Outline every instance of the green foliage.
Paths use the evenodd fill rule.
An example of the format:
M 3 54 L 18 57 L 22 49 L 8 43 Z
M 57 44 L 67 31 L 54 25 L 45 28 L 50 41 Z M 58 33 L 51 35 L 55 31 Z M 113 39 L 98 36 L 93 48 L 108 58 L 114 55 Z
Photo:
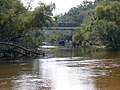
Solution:
M 110 49 L 112 49 L 119 50 L 120 48 L 120 36 L 119 38 L 120 32 L 120 27 L 119 29 L 120 23 L 120 2 L 116 0 L 117 1 L 107 0 L 99 0 L 94 10 L 93 14 L 90 15 L 92 16 L 87 17 L 85 21 L 86 22 L 87 20 L 87 23 L 82 23 L 82 24 L 79 29 L 79 32 L 78 30 L 74 36 L 73 34 L 74 41 L 81 41 L 85 44 L 83 45 L 98 46 L 105 46 Z
M 36 50 L 39 46 L 43 40 L 43 34 L 42 27 L 45 26 L 49 26 L 53 22 L 52 13 L 52 12 L 55 7 L 55 5 L 54 4 L 48 5 L 43 4 L 45 3 L 39 3 L 39 6 L 32 11 L 29 11 L 29 7 L 27 10 L 20 1 L 21 0 L 0 0 L 0 42 L 10 43 L 9 46 L 11 43 L 20 45 L 26 48 L 28 48 Z M 8 49 L 11 47 L 2 48 L 1 46 L 0 51 L 4 49 L 10 50 Z
M 95 22 L 94 20 L 95 24 L 93 24 L 94 29 L 96 26 L 96 31 L 98 31 L 100 35 L 99 35 L 103 41 L 104 42 L 104 46 L 105 44 L 108 48 L 119 49 L 120 38 L 119 37 L 120 31 L 119 27 L 120 23 L 120 2 L 114 1 L 116 2 L 110 2 L 106 4 L 105 3 L 101 3 L 96 6 L 95 11 L 95 20 L 96 18 Z
M 0 3 L 1 4 L 0 7 L 0 36 L 2 36 L 6 37 L 15 31 L 17 30 L 14 30 L 15 26 L 15 21 L 19 20 L 18 19 L 17 17 L 24 11 L 26 10 L 19 1 L 20 0 L 1 0 Z
M 55 8 L 55 4 L 47 5 L 46 5 L 43 3 L 39 3 L 39 7 L 35 8 L 36 9 L 32 12 L 33 14 L 33 18 L 34 16 L 32 23 L 33 21 L 33 26 L 36 27 L 50 26 L 51 26 L 54 20 L 52 19 L 55 19 L 51 16 L 53 15 L 52 12 Z
M 86 27 L 82 26 L 79 28 L 78 27 L 79 31 L 78 29 L 77 31 L 74 35 L 73 33 L 72 40 L 72 41 L 78 43 L 82 43 L 85 39 L 86 38 L 88 37 L 86 36 L 84 31 L 86 30 L 82 29 Z
M 58 26 L 77 26 L 81 25 L 86 18 L 91 14 L 91 8 L 92 10 L 95 6 L 95 4 L 93 2 L 85 0 L 86 1 L 82 1 L 84 2 L 76 7 L 71 8 L 68 12 L 62 15 L 62 14 L 58 16 Z
M 38 7 L 33 11 L 29 11 L 23 7 L 22 3 L 18 0 L 4 0 L 0 1 L 1 6 L 0 9 L 1 13 L 0 11 L 0 33 L 1 39 L 8 38 L 10 38 L 12 34 L 14 37 L 15 35 L 18 36 L 22 33 L 27 32 L 24 30 L 28 30 L 29 31 L 26 31 L 30 33 L 29 29 L 34 28 L 32 27 L 37 27 L 39 28 L 44 26 L 50 24 L 50 23 L 52 19 L 51 14 L 52 16 L 53 5 L 48 5 L 48 6 L 42 3 L 41 3 L 39 7 Z
M 95 9 L 95 13 L 96 17 L 98 20 L 102 19 L 110 21 L 114 21 L 118 24 L 120 24 L 120 3 L 118 2 L 111 2 L 107 4 L 103 3 L 97 5 Z
M 67 41 L 66 40 L 70 41 L 71 37 L 71 31 L 68 30 L 64 31 L 58 30 L 54 30 L 56 31 L 46 31 L 44 35 L 45 35 L 45 40 L 48 42 L 54 43 L 58 43 L 59 41 L 63 40 Z

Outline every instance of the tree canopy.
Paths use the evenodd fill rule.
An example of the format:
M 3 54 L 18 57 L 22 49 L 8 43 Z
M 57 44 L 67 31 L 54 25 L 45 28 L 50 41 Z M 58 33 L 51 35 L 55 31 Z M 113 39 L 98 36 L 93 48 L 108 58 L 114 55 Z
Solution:
M 52 16 L 52 12 L 55 7 L 55 5 L 54 4 L 48 5 L 43 4 L 45 3 L 39 3 L 39 6 L 32 11 L 29 11 L 29 9 L 23 6 L 23 4 L 19 1 L 21 0 L 0 0 L 0 56 L 7 56 L 5 57 L 13 56 L 14 58 L 15 54 L 14 56 L 15 52 L 17 57 L 19 55 L 21 54 L 22 56 L 23 54 L 26 55 L 31 53 L 29 49 L 33 50 L 33 51 L 37 50 L 37 49 L 41 43 L 43 39 L 42 28 L 40 28 L 44 26 L 48 26 L 52 23 L 53 19 Z M 24 48 L 19 48 L 22 47 Z
M 120 50 L 120 36 L 119 38 L 120 32 L 120 1 L 118 0 L 95 0 L 95 3 L 84 0 L 82 4 L 77 7 L 71 8 L 68 12 L 63 15 L 60 15 L 58 19 L 58 25 L 60 26 L 62 22 L 64 24 L 62 25 L 73 26 L 79 26 L 79 30 L 77 30 L 75 34 L 73 36 L 73 42 L 77 42 L 82 43 L 83 46 L 87 46 L 86 45 L 91 47 L 98 46 L 103 46 L 109 49 L 118 50 Z
M 82 24 L 84 20 L 88 17 L 91 12 L 91 8 L 92 10 L 95 6 L 94 2 L 85 0 L 86 1 L 82 1 L 84 2 L 76 7 L 71 8 L 67 13 L 59 15 L 58 18 L 58 26 L 78 26 Z

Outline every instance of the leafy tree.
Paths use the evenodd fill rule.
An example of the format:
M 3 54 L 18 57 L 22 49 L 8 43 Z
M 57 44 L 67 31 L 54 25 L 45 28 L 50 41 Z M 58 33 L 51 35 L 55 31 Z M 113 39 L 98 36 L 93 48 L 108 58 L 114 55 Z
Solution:
M 92 10 L 95 6 L 94 2 L 89 1 L 85 0 L 86 1 L 82 1 L 84 2 L 76 7 L 71 8 L 68 12 L 62 15 L 62 14 L 58 16 L 58 26 L 77 26 L 81 25 L 86 18 L 90 15 L 91 11 L 91 8 Z
M 103 40 L 107 42 L 106 43 L 105 45 L 112 48 L 117 49 L 118 49 L 120 45 L 118 44 L 120 43 L 119 40 L 120 40 L 119 37 L 120 31 L 119 27 L 120 23 L 120 14 L 119 16 L 120 12 L 120 2 L 116 2 L 118 1 L 114 2 L 111 2 L 106 4 L 104 3 L 98 4 L 95 9 L 95 17 L 97 21 L 97 25 L 100 27 L 96 29 L 98 29 L 100 32 L 99 28 L 101 27 L 102 27 L 101 32 L 102 30 L 103 34 L 102 36 L 106 39 Z
M 59 44 L 57 43 L 62 40 L 67 41 L 71 41 L 71 31 L 67 30 L 63 31 L 59 30 L 53 31 L 55 30 L 51 31 L 45 31 L 45 33 L 44 34 L 46 38 L 45 39 L 47 42 Z
M 110 49 L 119 50 L 120 48 L 120 37 L 119 39 L 120 31 L 119 27 L 120 25 L 120 4 L 119 0 L 114 1 L 110 0 L 96 0 L 97 2 L 96 7 L 92 11 L 89 17 L 85 18 L 87 19 L 83 21 L 86 23 L 82 23 L 82 24 L 79 29 L 79 32 L 78 30 L 74 36 L 73 34 L 73 39 L 77 41 L 82 41 L 84 45 L 97 46 L 95 45 L 100 46 L 105 46 Z M 89 8 L 88 10 L 90 10 Z
M 112 48 L 112 49 L 119 49 L 119 46 L 120 46 L 119 43 L 120 43 L 120 38 L 119 38 L 119 35 L 120 35 L 120 29 L 119 29 L 119 25 L 120 25 L 120 15 L 119 14 L 120 13 L 120 2 L 118 2 L 116 1 L 116 2 L 109 2 L 109 3 L 100 3 L 96 6 L 96 8 L 95 8 L 94 16 L 92 22 L 89 24 L 90 28 L 88 29 L 88 31 L 91 31 L 91 33 L 90 34 L 92 35 L 92 37 L 91 36 L 89 37 L 90 38 L 88 41 L 90 41 L 91 38 L 92 38 L 92 40 L 95 42 L 94 44 L 102 44 L 102 45 L 105 45 L 107 48 Z M 93 36 L 94 38 L 92 38 Z M 88 25 L 87 25 L 88 26 Z
M 48 5 L 43 4 L 45 3 L 39 3 L 39 6 L 33 11 L 29 11 L 28 7 L 27 10 L 20 1 L 21 0 L 1 0 L 0 3 L 1 4 L 0 7 L 0 56 L 12 56 L 25 55 L 36 54 L 40 54 L 35 52 L 43 40 L 43 36 L 42 27 L 51 24 L 53 18 L 52 17 L 52 11 L 55 7 L 55 5 L 54 4 Z

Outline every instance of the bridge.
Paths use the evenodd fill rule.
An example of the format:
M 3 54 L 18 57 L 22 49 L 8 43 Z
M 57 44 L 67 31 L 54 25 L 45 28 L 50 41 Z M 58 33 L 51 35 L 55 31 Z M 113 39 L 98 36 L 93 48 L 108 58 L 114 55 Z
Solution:
M 43 27 L 43 30 L 75 30 L 79 27 Z

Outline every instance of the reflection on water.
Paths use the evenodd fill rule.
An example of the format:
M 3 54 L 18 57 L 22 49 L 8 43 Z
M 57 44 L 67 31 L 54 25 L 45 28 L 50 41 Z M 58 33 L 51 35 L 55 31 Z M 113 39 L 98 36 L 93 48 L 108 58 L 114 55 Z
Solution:
M 40 46 L 40 48 L 51 49 L 58 48 L 58 46 L 48 46 L 44 45 L 46 46 Z
M 52 89 L 50 90 L 89 90 L 87 89 L 92 90 L 94 90 L 94 84 L 91 82 L 93 82 L 91 78 L 87 78 L 88 76 L 86 75 L 88 74 L 83 71 L 84 70 L 79 70 L 79 68 L 75 68 L 77 67 L 73 68 L 66 66 L 69 65 L 68 62 L 70 63 L 73 63 L 73 60 L 75 60 L 75 58 L 71 59 L 72 58 L 52 58 L 50 59 L 41 59 L 39 60 L 41 64 L 40 68 L 42 68 L 43 72 L 43 79 L 46 79 L 51 81 Z M 67 60 L 68 60 L 70 61 L 67 62 Z M 56 61 L 58 60 L 59 62 Z M 61 59 L 61 63 L 60 61 Z M 64 62 L 65 60 L 65 64 Z
M 120 52 L 91 52 L 93 53 L 87 52 L 85 53 L 81 52 L 77 49 L 72 49 L 64 48 L 60 47 L 53 52 L 53 54 L 46 54 L 48 55 L 44 58 L 34 59 L 33 60 L 29 59 L 17 60 L 13 61 L 1 60 L 0 63 L 0 90 L 119 90 L 120 88 L 120 61 Z

